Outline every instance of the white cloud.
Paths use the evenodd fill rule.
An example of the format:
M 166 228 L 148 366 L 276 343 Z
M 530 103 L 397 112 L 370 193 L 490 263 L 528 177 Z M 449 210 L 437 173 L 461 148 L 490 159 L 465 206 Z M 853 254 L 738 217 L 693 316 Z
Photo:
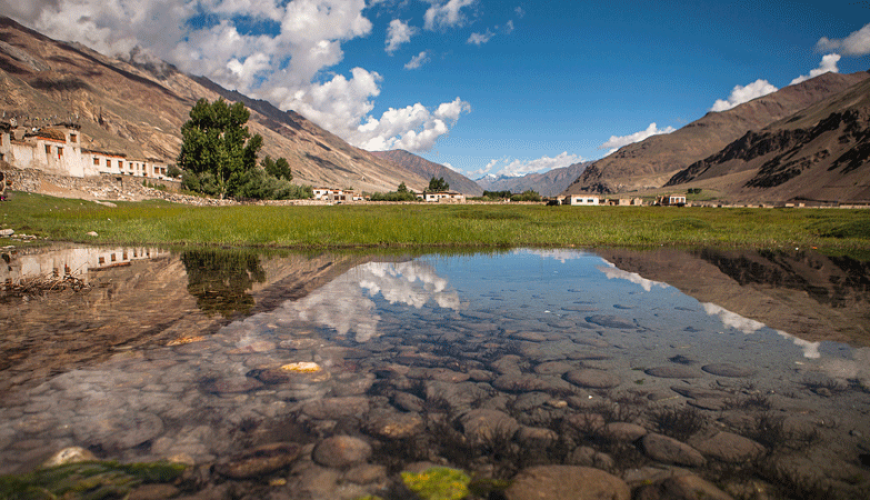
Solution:
M 823 36 L 817 43 L 816 49 L 821 52 L 828 52 L 835 51 L 842 55 L 847 56 L 859 57 L 865 55 L 870 54 L 870 24 L 867 24 L 859 30 L 852 33 L 845 38 L 841 39 L 829 39 Z
M 442 163 L 441 165 L 451 170 L 456 172 L 460 172 L 458 168 L 454 167 L 452 164 L 445 162 L 446 163 Z
M 472 33 L 466 43 L 475 45 L 480 46 L 490 41 L 495 34 L 488 30 L 484 33 Z
M 503 29 L 505 34 L 509 34 L 513 32 L 515 30 L 515 26 L 514 25 L 513 20 L 508 20 L 505 25 L 504 29 Z
M 458 119 L 461 113 L 471 112 L 470 105 L 457 97 L 454 101 L 441 104 L 433 113 L 419 103 L 400 109 L 390 108 L 378 119 L 371 117 L 354 131 L 352 142 L 369 151 L 403 149 L 414 152 L 428 151 L 433 147 L 438 138 L 449 133 L 449 129 Z
M 518 17 L 522 18 L 525 14 L 525 12 L 522 8 L 521 6 L 517 6 L 514 10 Z
M 449 0 L 445 2 L 442 0 L 426 0 L 433 4 L 424 14 L 424 25 L 425 29 L 432 31 L 444 29 L 462 25 L 465 21 L 465 17 L 462 12 L 462 8 L 473 6 L 478 0 Z
M 734 108 L 738 105 L 779 90 L 767 81 L 760 79 L 745 86 L 738 85 L 734 87 L 727 100 L 717 99 L 710 111 L 717 112 L 723 111 Z
M 391 54 L 397 50 L 401 44 L 410 42 L 411 37 L 417 33 L 417 29 L 398 19 L 391 21 L 388 28 L 386 46 L 386 52 Z
M 427 51 L 422 51 L 417 55 L 412 58 L 409 62 L 405 64 L 404 68 L 409 70 L 412 69 L 417 69 L 430 61 L 430 59 Z
M 469 175 L 480 175 L 488 172 L 494 169 L 500 163 L 504 164 L 497 170 L 497 174 L 509 176 L 520 176 L 534 172 L 544 172 L 558 168 L 563 168 L 583 160 L 579 155 L 569 154 L 565 151 L 555 157 L 549 157 L 545 156 L 534 160 L 524 160 L 505 158 L 490 161 L 485 168 L 471 173 Z
M 654 135 L 666 134 L 675 131 L 674 127 L 669 126 L 663 129 L 658 129 L 657 125 L 654 121 L 644 130 L 625 136 L 611 136 L 609 140 L 597 147 L 600 149 L 609 149 L 608 154 L 610 154 L 622 147 L 633 143 L 642 141 Z
M 376 2 L 361 0 L 165 0 L 40 0 L 33 2 L 0 0 L 0 11 L 54 38 L 79 42 L 105 54 L 126 56 L 133 51 L 138 61 L 156 55 L 187 72 L 207 77 L 221 85 L 256 98 L 267 99 L 283 110 L 293 109 L 356 146 L 378 142 L 385 144 L 407 144 L 412 151 L 432 146 L 437 138 L 447 134 L 462 110 L 456 113 L 454 103 L 445 103 L 454 113 L 440 118 L 427 111 L 428 119 L 403 121 L 409 128 L 386 127 L 393 135 L 375 136 L 370 130 L 385 131 L 380 119 L 370 116 L 383 79 L 378 73 L 357 67 L 345 74 L 329 74 L 328 70 L 343 60 L 342 42 L 371 34 L 372 24 L 363 13 Z M 477 0 L 433 2 L 430 17 L 432 27 L 448 27 L 462 23 L 464 9 Z M 390 25 L 386 46 L 388 51 L 398 48 L 418 31 L 399 20 Z M 242 29 L 236 22 L 241 18 L 269 28 L 260 30 Z M 206 25 L 197 21 L 203 11 L 209 14 Z M 424 107 L 419 102 L 407 108 Z M 418 57 L 417 65 L 427 59 Z
M 790 82 L 790 85 L 794 85 L 828 72 L 839 73 L 839 70 L 837 64 L 841 57 L 840 55 L 834 53 L 825 55 L 820 63 L 819 67 L 810 71 L 809 75 L 801 75 Z

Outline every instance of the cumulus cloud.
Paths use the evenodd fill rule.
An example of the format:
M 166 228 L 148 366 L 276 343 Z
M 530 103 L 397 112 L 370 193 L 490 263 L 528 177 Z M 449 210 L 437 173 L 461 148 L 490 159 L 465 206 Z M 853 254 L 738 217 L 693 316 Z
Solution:
M 345 74 L 328 74 L 329 69 L 343 60 L 342 42 L 371 35 L 372 25 L 363 12 L 378 2 L 362 0 L 139 0 L 38 0 L 34 2 L 0 0 L 0 11 L 54 38 L 78 42 L 108 55 L 120 55 L 128 59 L 133 51 L 137 58 L 156 56 L 176 65 L 183 71 L 207 77 L 221 85 L 254 97 L 268 100 L 281 109 L 293 109 L 356 146 L 377 142 L 388 144 L 401 142 L 431 147 L 435 139 L 448 133 L 455 119 L 439 119 L 431 113 L 428 121 L 411 120 L 418 128 L 397 130 L 393 136 L 373 137 L 370 124 L 384 121 L 370 115 L 383 79 L 378 73 L 357 67 Z M 445 28 L 463 23 L 463 11 L 477 0 L 431 1 L 427 19 L 431 28 Z M 395 20 L 388 29 L 386 48 L 389 53 L 408 41 L 417 31 L 400 20 Z M 419 102 L 408 108 L 425 107 Z M 419 58 L 416 64 L 423 64 L 426 58 Z
M 809 75 L 801 75 L 790 82 L 790 85 L 794 85 L 828 72 L 838 73 L 839 71 L 837 64 L 841 58 L 840 55 L 832 53 L 825 55 L 820 63 L 819 67 L 810 71 Z
M 734 108 L 738 105 L 779 90 L 767 81 L 760 79 L 745 86 L 738 85 L 734 87 L 727 100 L 716 100 L 710 111 L 719 112 Z
M 558 168 L 563 168 L 583 160 L 579 155 L 569 154 L 565 151 L 555 157 L 549 157 L 545 156 L 534 160 L 523 160 L 506 158 L 491 160 L 485 168 L 471 173 L 471 175 L 481 175 L 495 169 L 501 162 L 502 166 L 497 171 L 499 174 L 509 176 L 520 176 L 534 172 L 544 172 Z
M 817 42 L 816 49 L 820 52 L 836 52 L 842 55 L 847 56 L 858 57 L 870 54 L 870 24 L 867 24 L 859 30 L 852 33 L 845 38 L 841 39 L 830 39 L 823 37 Z
M 417 29 L 398 19 L 391 21 L 388 28 L 386 44 L 386 52 L 391 54 L 397 50 L 401 44 L 410 42 L 412 36 L 413 36 L 417 33 Z
M 462 25 L 466 19 L 461 9 L 475 5 L 478 0 L 449 0 L 445 2 L 442 0 L 427 0 L 433 5 L 424 13 L 424 28 L 431 31 L 440 30 Z
M 472 44 L 480 46 L 490 41 L 495 34 L 488 30 L 484 33 L 472 33 L 467 41 L 468 44 Z
M 642 141 L 654 135 L 667 134 L 676 130 L 670 126 L 663 129 L 659 129 L 654 121 L 644 130 L 624 136 L 611 136 L 609 140 L 598 147 L 598 149 L 609 149 L 608 154 L 610 154 L 622 147 L 633 143 Z
M 428 151 L 433 147 L 438 138 L 446 134 L 462 113 L 470 112 L 470 105 L 458 97 L 454 101 L 441 104 L 433 113 L 419 103 L 400 109 L 391 108 L 384 112 L 379 120 L 371 117 L 353 133 L 355 143 L 360 144 L 361 148 L 372 151 L 403 149 L 410 151 Z
M 608 261 L 602 259 L 605 265 L 595 267 L 606 276 L 608 280 L 617 279 L 626 280 L 641 286 L 645 291 L 650 292 L 653 287 L 666 288 L 671 287 L 666 283 L 646 279 L 637 273 L 627 271 L 620 269 L 614 264 Z
M 429 55 L 427 51 L 422 51 L 417 55 L 412 58 L 409 62 L 405 64 L 404 68 L 409 70 L 413 69 L 417 69 L 421 67 L 425 64 L 430 61 Z

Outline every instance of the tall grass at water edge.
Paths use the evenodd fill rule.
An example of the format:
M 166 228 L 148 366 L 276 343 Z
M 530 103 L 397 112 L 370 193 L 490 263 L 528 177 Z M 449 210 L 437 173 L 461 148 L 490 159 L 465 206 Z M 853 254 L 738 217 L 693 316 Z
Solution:
M 870 212 L 863 210 L 818 209 L 753 209 L 629 207 L 549 207 L 541 205 L 388 205 L 370 204 L 326 206 L 260 206 L 196 207 L 153 201 L 133 203 L 117 202 L 114 208 L 87 201 L 64 199 L 17 192 L 12 201 L 0 204 L 0 226 L 58 241 L 130 244 L 207 245 L 322 249 L 392 247 L 594 247 L 605 246 L 640 247 L 663 246 L 698 247 L 708 246 L 769 248 L 816 247 L 833 251 L 870 251 Z M 98 234 L 95 238 L 86 234 L 92 231 Z

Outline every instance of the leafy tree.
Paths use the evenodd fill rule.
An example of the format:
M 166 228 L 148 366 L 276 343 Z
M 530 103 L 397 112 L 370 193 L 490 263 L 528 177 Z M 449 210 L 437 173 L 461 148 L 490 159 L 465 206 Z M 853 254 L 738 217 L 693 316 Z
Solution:
M 510 196 L 511 201 L 532 201 L 537 202 L 541 201 L 540 194 L 533 190 L 529 189 L 520 194 Z
M 409 192 L 409 191 L 405 183 L 403 182 L 401 182 L 398 187 L 397 190 L 398 193 L 405 193 Z
M 183 171 L 176 166 L 178 165 L 173 164 L 168 167 L 168 170 L 167 175 L 172 178 L 178 178 L 182 176 L 183 175 Z
M 230 105 L 221 98 L 211 104 L 205 99 L 200 99 L 190 111 L 190 118 L 182 127 L 183 142 L 177 162 L 181 168 L 196 175 L 202 185 L 204 173 L 212 175 L 217 188 L 217 195 L 222 197 L 234 195 L 245 174 L 256 166 L 257 155 L 262 145 L 262 138 L 258 133 L 252 136 L 245 125 L 251 115 L 242 103 Z
M 428 191 L 433 192 L 438 192 L 445 191 L 449 190 L 449 185 L 442 177 L 437 179 L 433 176 L 430 180 L 430 182 L 428 187 Z
M 261 161 L 261 165 L 268 174 L 277 179 L 283 179 L 288 181 L 292 181 L 293 177 L 288 161 L 284 158 L 280 158 L 277 160 L 273 160 L 268 155 Z
M 494 199 L 492 200 L 499 199 L 511 199 L 512 195 L 511 191 L 507 190 L 503 191 L 487 191 L 485 190 L 482 195 L 483 198 Z

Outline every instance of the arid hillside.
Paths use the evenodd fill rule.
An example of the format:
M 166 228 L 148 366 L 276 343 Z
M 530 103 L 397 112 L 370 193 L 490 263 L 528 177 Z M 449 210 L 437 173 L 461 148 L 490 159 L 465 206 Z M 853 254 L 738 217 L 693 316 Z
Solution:
M 653 136 L 643 141 L 629 145 L 589 166 L 577 180 L 566 190 L 566 194 L 583 192 L 604 193 L 614 193 L 662 187 L 673 176 L 693 163 L 715 154 L 751 130 L 759 130 L 777 121 L 791 116 L 821 101 L 841 93 L 870 76 L 866 71 L 847 75 L 827 73 L 799 84 L 793 85 L 723 112 L 709 112 L 703 117 L 672 133 Z
M 452 190 L 460 192 L 468 196 L 478 196 L 482 194 L 483 190 L 477 183 L 461 174 L 442 165 L 427 160 L 404 150 L 393 150 L 389 151 L 372 152 L 372 155 L 395 163 L 407 171 L 419 175 L 425 179 L 444 178 Z
M 694 187 L 699 188 L 712 187 L 734 201 L 803 201 L 836 202 L 870 201 L 870 80 L 864 80 L 841 94 L 829 98 L 759 131 L 748 132 L 716 154 L 693 164 L 670 179 L 667 186 Z
M 415 189 L 422 189 L 429 181 L 357 148 L 292 111 L 284 112 L 263 101 L 257 101 L 227 90 L 204 78 L 194 78 L 163 62 L 141 63 L 110 58 L 79 45 L 52 40 L 7 18 L 0 18 L 0 109 L 7 120 L 14 118 L 33 127 L 44 126 L 56 121 L 74 121 L 81 124 L 85 147 L 172 162 L 177 156 L 181 142 L 180 129 L 194 103 L 201 97 L 212 101 L 222 97 L 232 101 L 242 101 L 251 111 L 250 130 L 263 136 L 264 146 L 260 154 L 286 158 L 290 163 L 296 182 L 321 186 L 373 191 L 390 191 L 402 182 Z

